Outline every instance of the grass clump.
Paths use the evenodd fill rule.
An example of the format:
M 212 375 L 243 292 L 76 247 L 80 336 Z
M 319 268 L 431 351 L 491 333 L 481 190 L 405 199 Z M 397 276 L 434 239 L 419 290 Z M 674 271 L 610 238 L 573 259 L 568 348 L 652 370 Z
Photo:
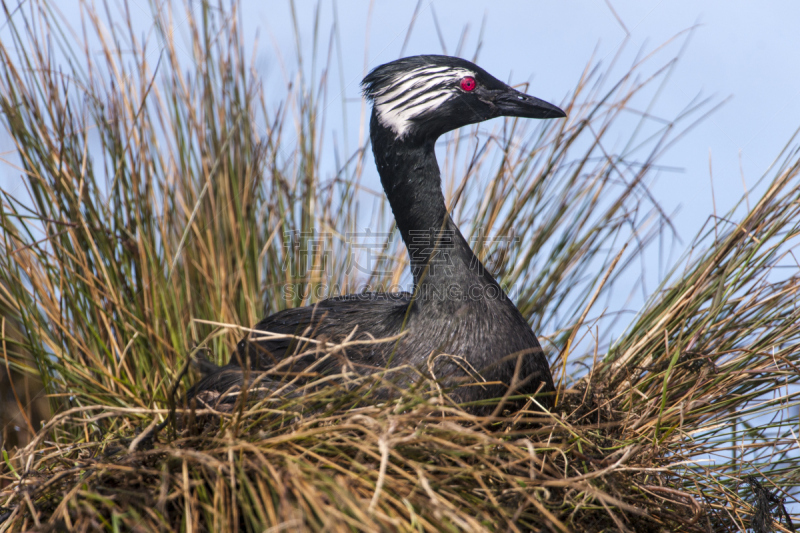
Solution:
M 186 385 L 187 361 L 200 350 L 225 361 L 245 326 L 268 312 L 313 302 L 337 287 L 341 292 L 392 287 L 405 281 L 405 254 L 379 195 L 369 225 L 386 231 L 381 252 L 363 276 L 347 268 L 356 245 L 345 236 L 363 226 L 369 146 L 363 143 L 330 171 L 322 165 L 326 76 L 293 78 L 280 105 L 264 89 L 245 52 L 237 4 L 156 11 L 157 27 L 141 41 L 131 22 L 84 5 L 81 33 L 64 26 L 55 3 L 31 2 L 8 16 L 11 39 L 0 44 L 0 105 L 20 182 L 1 191 L 0 308 L 4 325 L 2 356 L 6 368 L 40 374 L 54 414 L 27 444 L 3 452 L 0 532 L 40 528 L 154 530 L 311 530 L 714 531 L 791 529 L 800 465 L 790 411 L 798 406 L 797 265 L 791 253 L 800 229 L 800 156 L 787 150 L 754 207 L 736 210 L 709 226 L 620 337 L 609 344 L 600 333 L 594 304 L 630 286 L 645 249 L 657 239 L 669 237 L 669 222 L 647 190 L 659 158 L 705 108 L 698 104 L 674 121 L 653 126 L 644 114 L 621 153 L 610 152 L 605 141 L 668 72 L 668 66 L 646 75 L 649 57 L 610 87 L 600 69 L 589 69 L 564 104 L 570 120 L 540 123 L 507 121 L 494 129 L 456 132 L 445 139 L 444 179 L 455 217 L 476 242 L 475 246 L 543 338 L 560 385 L 558 407 L 542 414 L 531 404 L 509 411 L 500 402 L 494 417 L 474 417 L 425 379 L 390 402 L 371 400 L 377 375 L 243 401 L 227 411 L 210 406 L 169 416 Z M 187 18 L 187 42 L 177 43 L 171 17 Z M 579 342 L 588 325 L 595 326 L 595 346 Z M 192 69 L 182 63 L 178 45 L 191 51 Z M 101 53 L 89 49 L 87 35 L 97 38 Z M 589 369 L 570 379 L 577 361 Z

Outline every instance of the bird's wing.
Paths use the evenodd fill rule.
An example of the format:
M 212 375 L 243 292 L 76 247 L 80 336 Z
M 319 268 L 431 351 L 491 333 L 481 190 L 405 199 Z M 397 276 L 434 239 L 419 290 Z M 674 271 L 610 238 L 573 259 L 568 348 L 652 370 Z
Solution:
M 363 292 L 359 293 L 342 295 L 334 297 L 321 301 L 320 304 L 336 302 L 344 302 L 355 301 L 359 302 L 384 301 L 391 301 L 406 305 L 412 301 L 412 294 L 407 292 Z
M 370 335 L 375 338 L 390 336 L 400 332 L 403 314 L 412 302 L 412 294 L 405 292 L 386 293 L 378 292 L 367 292 L 329 298 L 310 306 L 288 309 L 273 314 L 261 320 L 252 328 L 266 333 L 260 336 L 257 332 L 250 333 L 238 343 L 236 352 L 232 354 L 229 364 L 236 364 L 262 370 L 271 368 L 286 357 L 312 350 L 316 344 L 303 339 L 314 339 L 340 343 L 357 328 L 356 332 L 362 336 Z M 293 337 L 267 338 L 269 334 L 288 335 Z

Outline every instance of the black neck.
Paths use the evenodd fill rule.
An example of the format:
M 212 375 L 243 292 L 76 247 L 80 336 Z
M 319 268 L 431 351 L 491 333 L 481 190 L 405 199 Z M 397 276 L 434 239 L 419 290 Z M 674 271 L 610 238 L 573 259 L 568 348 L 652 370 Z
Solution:
M 441 177 L 434 150 L 435 138 L 395 138 L 394 132 L 381 125 L 373 113 L 371 124 L 371 138 L 373 151 L 383 187 L 389 201 L 401 235 L 408 250 L 415 287 L 421 290 L 435 289 L 441 293 L 456 285 L 463 290 L 478 285 L 497 284 L 474 254 L 448 213 L 441 187 Z

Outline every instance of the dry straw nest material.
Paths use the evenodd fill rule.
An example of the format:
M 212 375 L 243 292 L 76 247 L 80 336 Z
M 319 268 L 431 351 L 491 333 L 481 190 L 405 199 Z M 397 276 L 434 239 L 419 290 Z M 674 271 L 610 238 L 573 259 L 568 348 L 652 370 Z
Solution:
M 545 414 L 528 409 L 502 413 L 497 419 L 475 417 L 458 408 L 410 394 L 382 406 L 369 406 L 370 379 L 361 388 L 344 390 L 334 385 L 302 397 L 302 408 L 267 396 L 252 406 L 223 411 L 206 408 L 176 418 L 178 429 L 168 426 L 156 433 L 154 424 L 168 413 L 92 406 L 61 414 L 48 424 L 52 433 L 81 421 L 89 437 L 83 444 L 64 447 L 43 440 L 22 451 L 17 459 L 30 467 L 13 485 L 11 522 L 24 528 L 45 523 L 77 530 L 121 526 L 125 529 L 267 530 L 277 525 L 300 530 L 553 531 L 712 531 L 721 510 L 701 494 L 679 490 L 679 475 L 668 467 L 677 461 L 665 447 L 643 445 L 632 438 L 638 419 L 594 383 L 568 392 L 556 412 Z M 93 424 L 107 417 L 118 418 L 120 431 L 102 436 Z

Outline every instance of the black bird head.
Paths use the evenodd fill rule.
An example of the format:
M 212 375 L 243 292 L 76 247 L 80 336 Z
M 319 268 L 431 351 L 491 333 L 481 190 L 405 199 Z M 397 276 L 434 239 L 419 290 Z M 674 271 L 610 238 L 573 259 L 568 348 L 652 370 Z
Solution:
M 557 118 L 567 116 L 560 108 L 541 100 L 518 91 L 497 79 L 475 64 L 460 58 L 435 55 L 424 55 L 404 58 L 376 67 L 362 81 L 364 95 L 373 102 L 375 117 L 380 124 L 392 132 L 399 139 L 410 137 L 435 138 L 444 133 L 463 126 L 502 116 L 530 118 Z

